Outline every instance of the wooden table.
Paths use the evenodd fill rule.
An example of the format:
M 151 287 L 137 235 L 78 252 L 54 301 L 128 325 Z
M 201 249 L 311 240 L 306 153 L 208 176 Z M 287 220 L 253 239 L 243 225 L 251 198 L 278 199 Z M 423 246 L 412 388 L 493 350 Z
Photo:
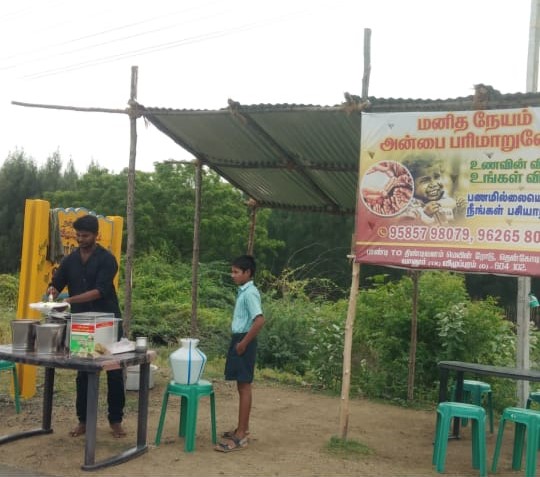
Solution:
M 84 463 L 81 467 L 84 470 L 93 470 L 122 463 L 142 454 L 148 450 L 147 437 L 147 427 L 148 413 L 150 364 L 156 355 L 154 351 L 148 351 L 144 353 L 130 352 L 94 358 L 86 358 L 72 357 L 67 353 L 48 354 L 22 351 L 13 351 L 11 345 L 0 345 L 0 359 L 26 364 L 45 367 L 44 382 L 42 420 L 41 427 L 11 434 L 0 436 L 0 445 L 20 439 L 54 432 L 51 426 L 54 388 L 55 369 L 60 368 L 88 372 L 87 406 Z M 101 461 L 95 462 L 99 380 L 100 371 L 126 368 L 134 365 L 140 365 L 138 404 L 137 437 L 135 446 L 123 452 Z
M 438 363 L 440 384 L 439 389 L 439 402 L 448 401 L 448 380 L 450 371 L 456 372 L 456 401 L 462 401 L 463 393 L 463 384 L 465 372 L 475 376 L 486 375 L 517 380 L 540 382 L 540 370 L 536 370 L 508 367 L 503 367 L 473 363 L 454 361 L 442 361 Z M 453 427 L 452 438 L 459 438 L 459 433 L 460 419 L 455 417 Z

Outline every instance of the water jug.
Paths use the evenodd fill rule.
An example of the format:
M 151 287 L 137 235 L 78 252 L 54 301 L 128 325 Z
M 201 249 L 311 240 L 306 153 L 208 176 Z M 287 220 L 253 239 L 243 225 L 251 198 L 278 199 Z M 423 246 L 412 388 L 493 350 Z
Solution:
M 180 339 L 181 347 L 172 353 L 169 358 L 173 373 L 173 380 L 179 384 L 195 384 L 201 379 L 207 359 L 205 354 L 198 348 L 199 339 L 191 338 Z
M 28 319 L 11 320 L 12 340 L 12 349 L 15 351 L 34 351 L 35 337 L 35 330 L 34 325 L 39 324 L 40 320 Z
M 37 353 L 52 354 L 62 351 L 64 343 L 64 336 L 65 324 L 55 323 L 43 323 L 45 324 L 35 325 L 36 335 L 36 340 L 35 349 Z

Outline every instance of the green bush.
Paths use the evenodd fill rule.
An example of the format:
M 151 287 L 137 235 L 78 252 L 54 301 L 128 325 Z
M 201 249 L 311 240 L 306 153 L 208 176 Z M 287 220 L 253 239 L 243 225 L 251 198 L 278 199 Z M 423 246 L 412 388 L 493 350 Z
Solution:
M 0 304 L 1 308 L 5 310 L 12 311 L 16 309 L 18 297 L 19 285 L 19 281 L 17 276 L 5 274 L 0 274 Z
M 339 392 L 342 380 L 343 366 L 344 335 L 347 312 L 347 301 L 341 300 L 337 302 L 321 304 L 318 315 L 311 321 L 310 330 L 311 345 L 308 354 L 309 372 L 318 386 L 335 392 Z
M 430 271 L 419 274 L 415 387 L 423 395 L 436 399 L 435 394 L 439 376 L 437 362 L 443 359 L 460 360 L 502 365 L 511 364 L 515 352 L 514 335 L 511 323 L 505 320 L 501 309 L 492 298 L 472 303 L 467 295 L 463 274 L 439 271 Z M 412 305 L 412 279 L 406 275 L 397 282 L 381 284 L 360 293 L 357 311 L 357 322 L 354 333 L 353 361 L 358 367 L 353 369 L 352 380 L 358 393 L 370 396 L 397 399 L 406 399 L 407 387 Z
M 258 366 L 268 367 L 303 375 L 306 371 L 308 352 L 310 345 L 308 332 L 310 324 L 310 311 L 313 306 L 305 299 L 292 300 L 288 298 L 278 300 L 263 300 L 263 311 L 266 321 L 265 325 L 258 337 Z

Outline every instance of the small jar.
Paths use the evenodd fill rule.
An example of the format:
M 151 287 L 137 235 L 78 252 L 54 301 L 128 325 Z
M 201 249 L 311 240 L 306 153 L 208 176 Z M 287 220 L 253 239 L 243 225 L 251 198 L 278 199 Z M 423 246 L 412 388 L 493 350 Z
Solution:
M 135 351 L 138 352 L 146 352 L 147 350 L 148 345 L 147 341 L 147 337 L 136 337 Z

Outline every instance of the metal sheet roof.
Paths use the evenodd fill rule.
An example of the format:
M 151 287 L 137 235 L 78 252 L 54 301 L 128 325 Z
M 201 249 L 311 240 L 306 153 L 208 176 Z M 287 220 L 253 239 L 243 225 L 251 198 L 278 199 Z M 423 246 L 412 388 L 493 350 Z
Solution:
M 356 207 L 356 199 L 361 123 L 361 112 L 438 111 L 450 111 L 480 109 L 498 109 L 540 106 L 540 93 L 502 95 L 488 86 L 481 95 L 477 93 L 467 97 L 443 100 L 379 99 L 370 97 L 366 102 L 345 92 L 346 102 L 336 106 L 293 105 L 285 104 L 244 106 L 230 99 L 228 108 L 217 110 L 184 110 L 138 106 L 143 116 L 160 130 L 206 165 L 257 202 L 258 206 L 303 211 L 313 211 L 340 214 L 353 214 Z

